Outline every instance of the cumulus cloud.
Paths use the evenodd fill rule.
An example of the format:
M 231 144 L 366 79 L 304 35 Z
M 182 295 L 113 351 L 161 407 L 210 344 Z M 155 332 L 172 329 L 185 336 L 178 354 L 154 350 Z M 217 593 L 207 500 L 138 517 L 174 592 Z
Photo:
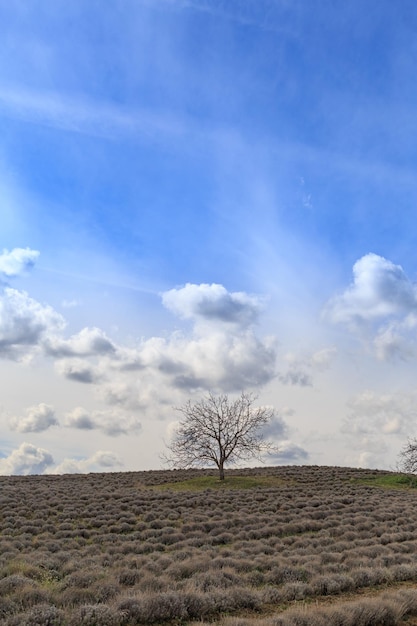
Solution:
M 7 278 L 15 277 L 23 273 L 32 267 L 39 255 L 39 251 L 33 250 L 29 248 L 15 248 L 9 252 L 7 249 L 3 249 L 3 251 L 0 255 L 0 274 Z
M 251 329 L 237 332 L 225 332 L 213 329 L 204 333 L 185 334 L 180 332 L 174 332 L 169 338 L 154 337 L 142 342 L 135 352 L 131 351 L 127 359 L 116 356 L 108 363 L 113 372 L 106 377 L 112 381 L 107 382 L 102 389 L 109 404 L 124 404 L 133 408 L 144 407 L 157 396 L 163 397 L 165 388 L 169 390 L 170 395 L 175 390 L 190 392 L 197 390 L 208 390 L 228 392 L 264 385 L 274 377 L 276 358 L 276 340 L 272 338 L 259 339 Z
M 112 436 L 126 435 L 135 432 L 139 432 L 141 428 L 141 424 L 137 416 L 131 414 L 127 414 L 119 411 L 95 411 L 93 414 L 93 419 L 97 428 L 107 435 Z
M 184 287 L 167 291 L 162 294 L 163 305 L 182 318 L 218 323 L 235 324 L 246 327 L 256 322 L 261 308 L 262 303 L 259 297 L 249 295 L 242 292 L 228 292 L 222 284 L 193 284 L 187 283 Z
M 417 338 L 416 334 L 417 322 L 417 314 L 411 313 L 403 319 L 390 321 L 386 324 L 379 327 L 373 340 L 373 345 L 377 358 L 381 360 L 393 360 L 398 359 L 403 360 L 407 360 L 417 355 Z
M 41 474 L 54 463 L 52 455 L 46 450 L 25 442 L 20 445 L 16 450 L 12 451 L 10 455 L 4 458 L 0 458 L 0 475 L 18 475 Z
M 98 393 L 99 398 L 107 404 L 115 406 L 122 406 L 126 408 L 135 410 L 136 409 L 142 408 L 142 405 L 140 389 L 143 381 L 136 378 L 129 378 L 128 382 L 125 376 L 123 381 L 119 380 L 113 380 L 100 386 Z
M 297 444 L 289 440 L 284 440 L 279 442 L 278 449 L 272 456 L 275 463 L 280 464 L 284 464 L 305 461 L 309 458 L 309 453 L 303 448 Z
M 328 369 L 337 352 L 335 346 L 321 349 L 310 355 L 296 355 L 290 352 L 284 356 L 284 360 L 288 365 L 287 370 L 279 372 L 277 376 L 281 383 L 285 385 L 291 385 L 305 387 L 313 385 L 313 374 L 317 372 L 322 372 Z
M 74 428 L 82 430 L 92 430 L 96 428 L 96 423 L 91 415 L 87 410 L 82 407 L 77 407 L 66 414 L 65 419 L 63 424 L 67 427 Z
M 141 370 L 145 368 L 145 364 L 139 349 L 135 348 L 127 348 L 118 346 L 112 358 L 111 366 L 115 369 L 122 371 L 130 372 L 134 372 Z
M 406 360 L 417 356 L 417 339 L 415 330 L 417 326 L 417 284 L 409 279 L 401 266 L 375 254 L 367 254 L 356 262 L 353 268 L 353 282 L 345 291 L 330 300 L 323 311 L 324 318 L 332 322 L 346 325 L 351 331 L 358 332 L 375 355 L 379 360 L 398 359 Z
M 291 385 L 304 387 L 311 386 L 313 384 L 311 375 L 301 369 L 299 369 L 293 366 L 284 373 L 278 373 L 278 380 L 285 385 Z
M 116 345 L 114 353 L 107 355 L 100 365 L 104 380 L 97 390 L 100 398 L 108 404 L 145 412 L 152 406 L 159 416 L 165 415 L 167 406 L 183 402 L 183 395 L 198 391 L 233 392 L 264 385 L 274 378 L 276 372 L 277 340 L 273 337 L 258 338 L 250 324 L 256 318 L 260 306 L 258 299 L 242 294 L 229 293 L 220 285 L 188 285 L 182 289 L 164 293 L 165 304 L 181 316 L 192 318 L 194 323 L 190 332 L 177 331 L 166 337 L 153 337 L 142 341 L 136 348 L 123 348 Z
M 66 378 L 73 381 L 88 384 L 98 383 L 102 379 L 102 374 L 97 367 L 92 364 L 87 360 L 77 359 L 66 359 L 58 363 L 56 367 L 57 371 Z
M 145 363 L 152 353 L 151 362 L 170 379 L 171 384 L 175 387 L 188 390 L 197 389 L 214 389 L 229 392 L 249 387 L 256 387 L 267 383 L 275 375 L 276 343 L 273 338 L 258 339 L 251 330 L 239 334 L 225 333 L 211 333 L 191 338 L 178 334 L 174 335 L 167 341 L 161 340 L 157 344 L 145 345 L 143 356 Z
M 348 413 L 342 424 L 342 432 L 353 435 L 367 436 L 372 435 L 395 435 L 400 434 L 406 436 L 412 431 L 417 420 L 417 395 L 409 393 L 378 394 L 370 390 L 366 390 L 352 398 L 348 403 Z
M 47 334 L 54 334 L 61 331 L 65 326 L 65 322 L 62 316 L 51 307 L 47 305 L 43 305 L 29 297 L 27 293 L 6 287 L 0 295 L 0 357 L 18 360 L 27 356 L 34 348 L 38 346 Z
M 323 314 L 334 323 L 343 323 L 353 327 L 369 322 L 395 315 L 402 315 L 417 311 L 417 286 L 406 275 L 402 267 L 378 255 L 371 253 L 359 259 L 353 266 L 353 283 L 342 293 L 334 297 L 328 304 Z
M 89 328 L 88 327 L 83 329 L 78 333 L 65 340 L 57 336 L 47 338 L 44 343 L 44 348 L 46 353 L 56 358 L 71 357 L 77 357 L 103 355 L 114 353 L 116 349 L 114 345 L 104 332 L 97 327 Z
M 25 417 L 13 417 L 10 421 L 10 426 L 12 429 L 22 433 L 29 432 L 42 432 L 53 426 L 57 425 L 58 423 L 53 407 L 41 402 L 40 404 L 27 408 Z
M 344 460 L 346 464 L 352 467 L 373 468 L 379 468 L 385 465 L 388 451 L 388 447 L 383 438 L 374 435 L 372 436 L 365 436 L 357 438 L 354 446 L 350 446 L 350 449 Z
M 49 468 L 47 474 L 57 474 L 80 473 L 112 471 L 118 468 L 123 467 L 123 463 L 116 454 L 110 451 L 97 451 L 95 454 L 88 458 L 82 459 L 64 459 L 64 461 L 54 468 Z
M 141 423 L 136 415 L 118 410 L 108 411 L 94 411 L 90 412 L 82 407 L 77 407 L 72 411 L 67 413 L 64 420 L 63 425 L 69 428 L 74 428 L 82 430 L 99 430 L 105 434 L 111 436 L 116 436 L 139 432 L 141 428 Z
M 267 439 L 281 440 L 287 438 L 289 428 L 284 419 L 281 415 L 277 414 L 270 422 L 263 427 L 262 432 L 263 436 Z
M 174 289 L 163 294 L 163 303 L 183 318 L 192 318 L 193 326 L 189 333 L 174 332 L 168 337 L 152 337 L 133 348 L 118 346 L 100 329 L 87 327 L 69 337 L 64 337 L 65 319 L 49 306 L 44 306 L 32 299 L 25 293 L 6 287 L 0 297 L 0 354 L 9 358 L 24 358 L 36 351 L 54 359 L 57 372 L 68 380 L 100 386 L 102 398 L 109 404 L 131 409 L 144 408 L 165 402 L 163 388 L 167 388 L 167 395 L 202 390 L 229 392 L 262 386 L 275 376 L 277 341 L 272 337 L 258 338 L 252 324 L 257 320 L 261 307 L 261 299 L 241 292 L 229 292 L 221 285 L 187 285 L 180 289 Z M 85 416 L 73 417 L 75 423 L 92 429 L 96 422 Z M 110 422 L 106 428 L 108 432 L 114 432 Z

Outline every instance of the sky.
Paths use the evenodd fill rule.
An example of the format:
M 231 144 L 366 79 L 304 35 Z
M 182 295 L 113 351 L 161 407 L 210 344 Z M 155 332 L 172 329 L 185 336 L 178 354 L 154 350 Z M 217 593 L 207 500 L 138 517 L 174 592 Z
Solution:
M 115 0 L 111 2 L 71 0 L 0 1 L 0 475 L 164 469 L 161 458 L 181 416 L 175 409 L 208 394 L 255 393 L 258 404 L 275 407 L 275 416 L 265 433 L 278 449 L 265 464 L 313 464 L 394 469 L 407 438 L 417 436 L 417 176 L 417 7 L 414 0 L 314 0 Z

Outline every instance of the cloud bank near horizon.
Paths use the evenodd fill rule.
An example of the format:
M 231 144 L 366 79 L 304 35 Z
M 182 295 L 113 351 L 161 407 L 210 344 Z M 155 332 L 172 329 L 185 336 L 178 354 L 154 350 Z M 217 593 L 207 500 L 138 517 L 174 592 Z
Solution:
M 259 337 L 257 333 L 265 303 L 265 298 L 240 292 L 229 292 L 222 284 L 188 284 L 161 293 L 162 304 L 179 318 L 191 323 L 190 329 L 176 330 L 167 336 L 143 339 L 133 346 L 121 345 L 98 327 L 85 327 L 69 336 L 64 336 L 67 324 L 63 316 L 48 305 L 39 303 L 24 292 L 4 285 L 0 298 L 0 358 L 9 359 L 28 367 L 31 361 L 42 359 L 52 363 L 57 374 L 64 379 L 90 387 L 94 396 L 105 408 L 92 410 L 79 406 L 70 407 L 60 416 L 51 404 L 42 401 L 7 419 L 11 432 L 39 434 L 52 429 L 70 429 L 86 432 L 95 431 L 112 438 L 141 434 L 144 419 L 169 420 L 173 405 L 181 405 L 185 398 L 208 391 L 234 393 L 246 389 L 262 389 L 274 380 L 282 385 L 301 389 L 314 387 L 314 379 L 331 369 L 340 351 L 335 345 L 304 354 L 290 353 L 279 355 L 278 337 Z M 322 316 L 331 323 L 345 327 L 354 335 L 367 333 L 376 359 L 381 358 L 381 343 L 385 341 L 383 359 L 392 356 L 395 351 L 405 358 L 401 346 L 406 343 L 405 333 L 414 330 L 413 320 L 417 306 L 416 286 L 407 277 L 401 267 L 375 254 L 368 254 L 358 260 L 353 267 L 353 284 L 327 302 Z M 365 394 L 352 402 L 344 431 L 360 437 L 365 459 L 369 447 L 368 437 L 372 423 L 381 424 L 379 435 L 404 433 L 411 422 L 404 417 L 397 429 L 394 417 L 383 419 L 388 410 L 388 400 L 372 400 Z M 54 461 L 43 448 L 18 448 L 0 464 L 0 471 L 50 471 Z M 309 458 L 309 451 L 288 438 L 288 423 L 279 417 L 271 426 L 271 435 L 282 444 L 275 462 L 300 462 Z M 13 259 L 36 259 L 27 248 L 24 256 L 14 250 L 0 254 L 0 267 Z M 101 465 L 95 460 L 79 464 L 68 460 L 58 465 L 68 469 Z M 376 416 L 361 430 L 362 408 L 368 402 L 366 410 Z M 410 343 L 406 357 L 411 358 Z M 393 416 L 397 405 L 390 408 Z

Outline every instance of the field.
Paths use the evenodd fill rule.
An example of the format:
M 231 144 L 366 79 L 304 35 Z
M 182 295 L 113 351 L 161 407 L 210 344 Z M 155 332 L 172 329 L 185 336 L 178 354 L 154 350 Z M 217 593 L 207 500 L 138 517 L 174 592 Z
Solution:
M 9 626 L 111 626 L 141 624 L 215 624 L 225 626 L 377 625 L 416 624 L 417 608 L 417 491 L 413 480 L 385 472 L 329 467 L 272 467 L 229 471 L 223 484 L 212 471 L 172 471 L 52 476 L 0 477 L 0 623 Z

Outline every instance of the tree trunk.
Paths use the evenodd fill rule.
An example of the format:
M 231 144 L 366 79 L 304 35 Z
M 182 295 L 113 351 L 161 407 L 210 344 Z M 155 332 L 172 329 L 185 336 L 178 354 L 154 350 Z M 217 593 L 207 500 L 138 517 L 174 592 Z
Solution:
M 219 465 L 219 478 L 221 481 L 225 479 L 223 463 L 221 462 Z

